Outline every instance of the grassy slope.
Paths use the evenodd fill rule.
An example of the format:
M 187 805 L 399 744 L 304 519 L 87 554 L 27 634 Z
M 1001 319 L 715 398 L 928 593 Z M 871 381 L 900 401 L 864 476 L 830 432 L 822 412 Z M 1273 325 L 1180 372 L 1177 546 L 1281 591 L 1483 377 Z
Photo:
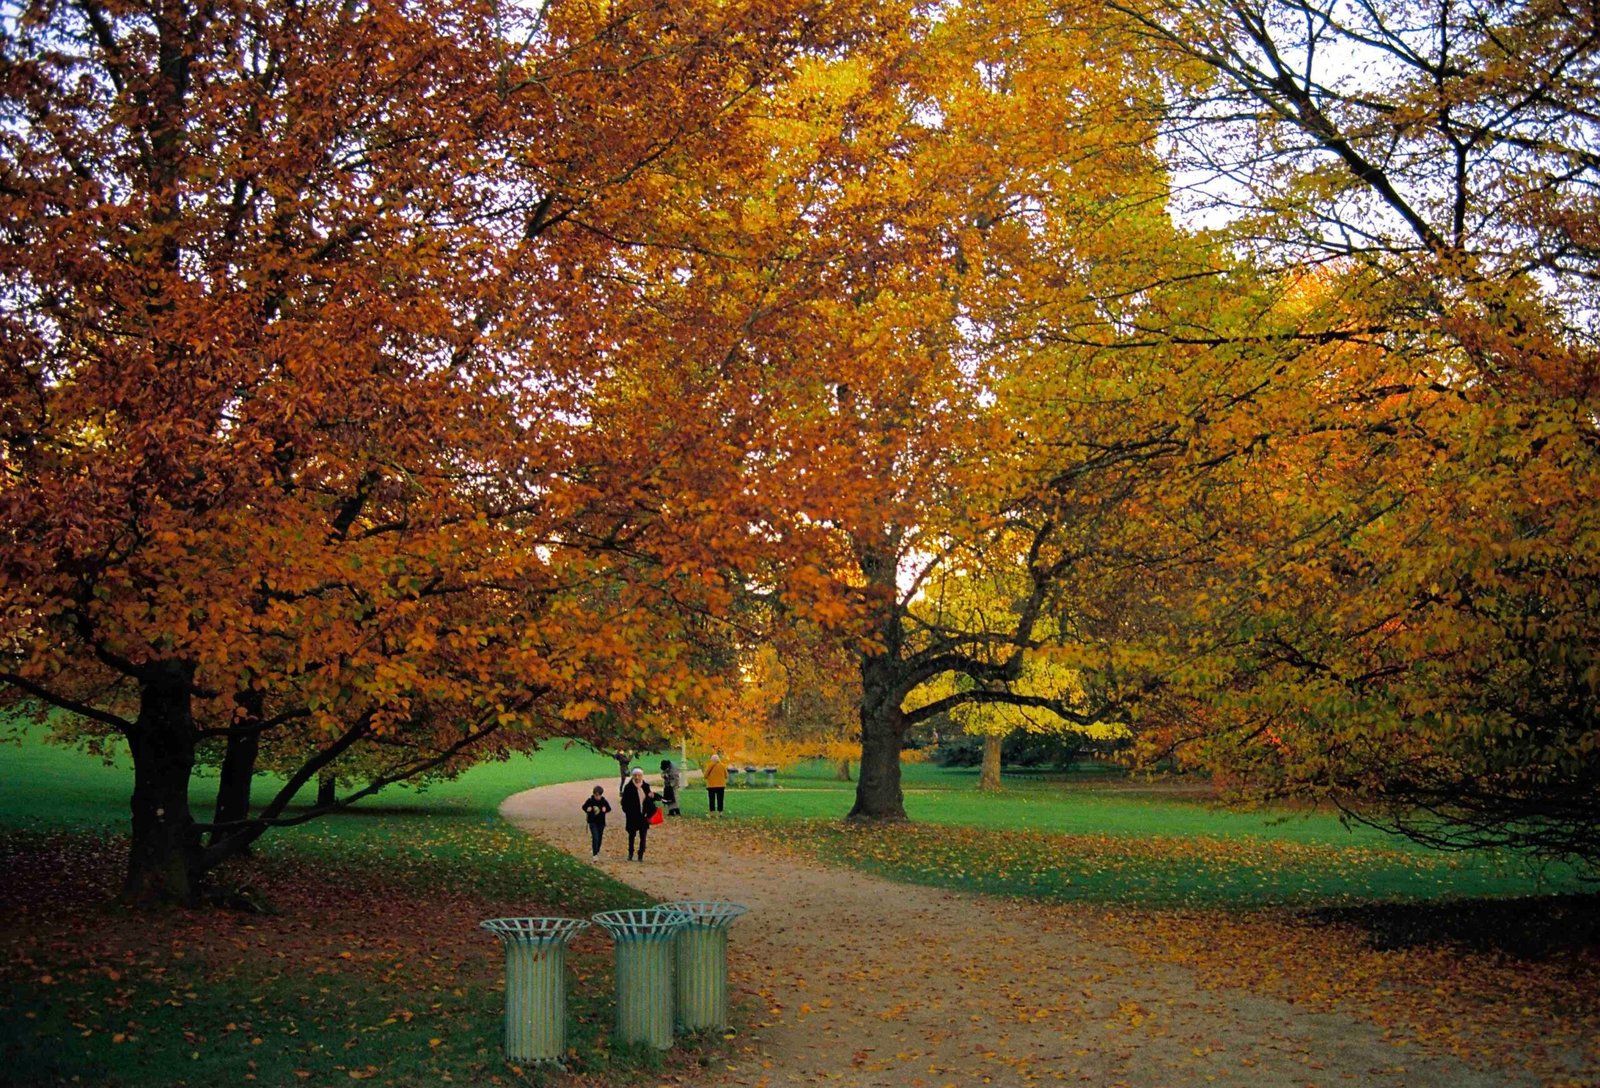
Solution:
M 127 822 L 132 770 L 124 754 L 108 763 L 79 750 L 44 742 L 38 730 L 12 734 L 18 743 L 0 743 L 0 824 L 63 827 L 121 826 Z M 555 742 L 535 753 L 475 767 L 453 781 L 435 783 L 420 790 L 398 785 L 362 803 L 365 810 L 392 809 L 417 814 L 491 814 L 506 796 L 538 784 L 591 778 L 607 785 L 615 778 L 616 762 L 587 749 Z M 197 816 L 209 813 L 216 789 L 215 770 L 203 768 L 196 773 L 190 799 Z M 264 775 L 253 792 L 257 803 L 267 800 L 278 781 Z M 644 764 L 654 768 L 658 759 Z
M 976 772 L 910 764 L 904 772 L 906 807 L 914 827 L 888 830 L 841 827 L 836 821 L 852 802 L 851 784 L 833 781 L 825 768 L 803 766 L 780 777 L 780 789 L 735 787 L 728 804 L 731 813 L 772 831 L 775 839 L 795 840 L 791 821 L 806 821 L 805 847 L 830 858 L 900 879 L 1035 898 L 1189 907 L 1347 904 L 1371 901 L 1522 895 L 1581 890 L 1583 885 L 1568 867 L 1535 865 L 1508 853 L 1439 854 L 1366 827 L 1346 827 L 1331 813 L 1231 812 L 1198 798 L 1111 780 L 1097 773 L 1015 779 L 999 796 L 975 792 Z
M 779 775 L 779 788 L 747 787 L 736 773 L 729 801 L 730 818 L 764 825 L 810 820 L 810 847 L 829 857 L 904 879 L 1028 896 L 1166 905 L 1328 904 L 1375 900 L 1532 894 L 1581 888 L 1570 869 L 1533 866 L 1510 854 L 1436 854 L 1364 827 L 1346 827 L 1328 813 L 1233 812 L 1184 795 L 1147 789 L 1098 773 L 1017 777 L 997 796 L 975 791 L 976 771 L 912 764 L 904 768 L 905 807 L 918 828 L 884 835 L 838 827 L 853 798 L 853 784 L 836 781 L 826 765 L 803 765 Z M 428 827 L 499 827 L 495 809 L 503 797 L 534 784 L 581 779 L 610 783 L 616 765 L 607 757 L 556 742 L 540 752 L 474 768 L 456 780 L 417 790 L 394 787 L 354 812 L 268 836 L 264 850 L 353 851 L 396 857 L 431 840 Z M 129 771 L 27 735 L 22 746 L 0 746 L 0 826 L 121 828 L 125 823 Z M 198 777 L 193 797 L 198 813 L 209 806 L 215 779 Z M 461 837 L 454 833 L 428 849 L 448 852 Z M 692 817 L 701 811 L 693 788 L 684 807 Z
M 207 1085 L 253 1078 L 268 1084 L 340 1084 L 355 1079 L 395 1085 L 540 1081 L 544 1074 L 516 1072 L 500 1059 L 500 952 L 475 922 L 492 914 L 586 914 L 595 910 L 646 905 L 644 897 L 593 868 L 509 828 L 495 814 L 503 797 L 533 784 L 580 778 L 610 783 L 616 763 L 580 748 L 549 750 L 478 768 L 422 791 L 393 789 L 352 811 L 267 835 L 254 858 L 223 877 L 274 905 L 281 913 L 266 916 L 186 914 L 140 920 L 107 908 L 123 863 L 130 772 L 125 760 L 108 763 L 28 734 L 0 748 L 0 867 L 9 872 L 0 902 L 0 1064 L 8 1084 Z M 590 933 L 573 952 L 572 1037 L 580 1083 L 631 1084 L 661 1062 L 654 1055 L 616 1054 L 606 1041 L 610 1015 L 609 944 Z M 191 794 L 198 814 L 209 809 L 215 779 L 201 777 Z
M 9 964 L 0 970 L 0 1063 L 23 1083 L 215 1084 L 254 1074 L 263 1083 L 336 1084 L 355 1079 L 398 1085 L 529 1080 L 499 1061 L 499 953 L 474 925 L 486 913 L 576 913 L 642 902 L 635 892 L 503 825 L 494 811 L 503 797 L 536 782 L 584 779 L 610 783 L 615 763 L 583 750 L 559 748 L 481 768 L 423 791 L 390 791 L 354 812 L 269 836 L 252 867 L 236 876 L 285 909 L 277 918 L 143 924 L 103 910 L 120 864 L 129 772 L 30 738 L 0 751 L 0 868 L 36 867 L 11 887 L 50 886 L 17 902 L 0 896 L 0 928 Z M 975 793 L 975 773 L 911 765 L 904 776 L 912 829 L 849 829 L 838 824 L 854 789 L 819 767 L 785 771 L 778 790 L 736 784 L 729 799 L 730 848 L 753 834 L 900 879 L 1030 897 L 1159 906 L 1252 906 L 1515 894 L 1572 887 L 1571 874 L 1537 873 L 1508 857 L 1439 857 L 1321 814 L 1230 813 L 1172 793 L 1141 792 L 1098 775 L 1018 779 L 999 797 Z M 609 946 L 592 937 L 574 953 L 573 1038 L 581 1083 L 637 1084 L 652 1060 L 609 1051 Z M 213 782 L 201 778 L 194 791 L 197 810 L 209 805 Z M 699 797 L 691 789 L 685 813 L 701 816 Z

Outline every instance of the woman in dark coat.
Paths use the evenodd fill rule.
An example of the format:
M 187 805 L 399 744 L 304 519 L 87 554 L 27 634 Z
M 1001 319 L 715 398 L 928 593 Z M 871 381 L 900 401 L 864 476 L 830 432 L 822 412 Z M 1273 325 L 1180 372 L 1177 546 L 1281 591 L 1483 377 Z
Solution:
M 644 771 L 636 766 L 631 772 L 627 784 L 622 791 L 620 802 L 625 819 L 625 828 L 628 839 L 628 860 L 635 860 L 635 840 L 637 840 L 637 860 L 643 862 L 651 816 L 656 812 L 656 800 L 644 778 Z

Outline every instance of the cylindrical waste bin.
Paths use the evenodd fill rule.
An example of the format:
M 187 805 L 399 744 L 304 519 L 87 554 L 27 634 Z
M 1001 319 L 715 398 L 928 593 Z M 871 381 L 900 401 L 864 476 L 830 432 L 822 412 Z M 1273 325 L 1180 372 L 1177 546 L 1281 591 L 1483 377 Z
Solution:
M 778 768 L 774 766 L 768 766 L 763 769 L 765 777 L 765 783 L 767 787 L 775 787 Z
M 591 924 L 583 919 L 552 917 L 511 917 L 485 920 L 479 925 L 500 937 L 505 948 L 506 968 L 504 1049 L 508 1059 L 522 1061 L 560 1060 L 565 1056 L 567 1015 L 565 968 L 566 940 Z
M 678 1020 L 685 1031 L 727 1028 L 729 1010 L 727 953 L 729 928 L 733 922 L 748 910 L 744 905 L 724 901 L 676 901 L 660 905 L 663 909 L 679 911 L 689 919 L 676 933 L 676 985 Z
M 672 1047 L 674 1014 L 672 967 L 674 934 L 689 920 L 683 912 L 658 907 L 601 912 L 592 916 L 594 922 L 609 931 L 615 942 L 615 979 L 617 1003 L 617 1040 L 624 1043 L 644 1043 L 662 1050 Z
M 754 776 L 756 772 L 756 768 L 752 766 L 744 766 L 744 785 L 750 787 L 754 787 Z

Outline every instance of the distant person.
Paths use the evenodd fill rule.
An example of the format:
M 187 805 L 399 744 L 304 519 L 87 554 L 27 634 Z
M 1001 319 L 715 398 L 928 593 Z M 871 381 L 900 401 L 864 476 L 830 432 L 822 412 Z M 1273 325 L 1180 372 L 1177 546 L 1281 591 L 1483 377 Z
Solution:
M 591 795 L 582 805 L 591 837 L 592 859 L 598 862 L 606 823 L 606 816 L 613 808 L 605 797 L 603 786 L 595 785 Z
M 724 797 L 728 779 L 728 771 L 720 752 L 715 752 L 705 767 L 703 775 L 708 794 L 709 814 L 721 814 L 724 810 Z
M 661 769 L 663 783 L 661 795 L 661 801 L 665 808 L 666 815 L 672 816 L 680 815 L 677 792 L 681 785 L 681 774 L 670 760 L 662 760 Z
M 657 812 L 657 801 L 644 777 L 643 769 L 635 766 L 630 773 L 628 783 L 623 789 L 620 803 L 625 819 L 625 828 L 628 839 L 628 860 L 637 860 L 643 863 L 651 817 Z

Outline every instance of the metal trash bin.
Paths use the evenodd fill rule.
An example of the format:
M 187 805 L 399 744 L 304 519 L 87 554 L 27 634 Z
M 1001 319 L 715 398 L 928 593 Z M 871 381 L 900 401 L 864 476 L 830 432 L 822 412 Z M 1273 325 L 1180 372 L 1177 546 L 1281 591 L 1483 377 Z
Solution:
M 765 785 L 770 788 L 775 787 L 778 770 L 777 766 L 768 766 L 763 769 L 765 777 Z
M 507 1059 L 518 1061 L 561 1061 L 567 1051 L 566 950 L 568 939 L 591 924 L 583 919 L 552 917 L 510 917 L 485 920 L 479 926 L 499 936 L 505 948 L 506 966 L 504 1047 Z
M 676 989 L 678 1022 L 685 1031 L 727 1028 L 729 1015 L 727 948 L 729 927 L 749 909 L 741 904 L 724 901 L 676 901 L 662 904 L 660 908 L 680 911 L 688 920 L 676 933 Z
M 657 907 L 653 908 L 601 912 L 591 916 L 594 922 L 609 932 L 615 941 L 615 980 L 617 1007 L 617 1041 L 624 1043 L 644 1043 L 659 1049 L 669 1049 L 673 1044 L 674 998 L 672 979 L 674 936 L 690 917 L 681 911 Z
M 756 768 L 752 766 L 746 766 L 743 768 L 744 774 L 744 785 L 747 787 L 754 787 L 754 776 L 756 772 Z

